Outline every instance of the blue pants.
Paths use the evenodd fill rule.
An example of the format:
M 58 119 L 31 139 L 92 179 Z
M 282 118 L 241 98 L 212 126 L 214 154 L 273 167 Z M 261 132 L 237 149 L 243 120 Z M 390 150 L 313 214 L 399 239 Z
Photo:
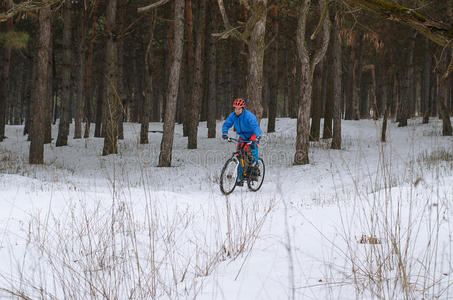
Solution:
M 250 147 L 251 147 L 250 149 L 253 156 L 253 162 L 258 163 L 259 153 L 257 145 L 253 144 L 251 144 Z M 243 167 L 242 167 L 241 163 L 239 163 L 238 172 L 238 180 L 239 182 L 242 178 L 243 171 Z M 237 149 L 238 148 L 239 148 L 241 143 L 238 143 Z

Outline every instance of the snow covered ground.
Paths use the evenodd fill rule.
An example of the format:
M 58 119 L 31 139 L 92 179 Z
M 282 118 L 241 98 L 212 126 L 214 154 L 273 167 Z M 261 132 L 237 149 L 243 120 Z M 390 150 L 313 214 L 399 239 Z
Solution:
M 263 187 L 256 194 L 238 186 L 228 198 L 221 194 L 218 182 L 221 168 L 233 151 L 234 145 L 218 139 L 207 139 L 206 123 L 200 123 L 198 150 L 187 150 L 181 126 L 176 127 L 172 168 L 156 168 L 162 134 L 150 133 L 150 145 L 139 145 L 139 124 L 125 124 L 125 140 L 119 141 L 119 155 L 101 157 L 103 139 L 93 138 L 77 140 L 69 139 L 69 146 L 56 148 L 54 143 L 45 146 L 45 166 L 31 166 L 27 163 L 29 143 L 22 134 L 23 126 L 6 126 L 7 138 L 0 147 L 0 298 L 47 299 L 193 299 L 423 299 L 453 299 L 453 138 L 441 136 L 441 121 L 434 119 L 424 126 L 419 119 L 410 120 L 407 128 L 397 128 L 396 123 L 389 123 L 386 143 L 380 143 L 380 124 L 371 120 L 342 121 L 342 151 L 328 149 L 330 140 L 311 143 L 309 165 L 293 166 L 296 120 L 278 118 L 275 133 L 264 135 L 259 151 L 267 166 Z M 161 130 L 162 124 L 152 123 L 149 130 Z M 267 129 L 267 119 L 260 126 Z

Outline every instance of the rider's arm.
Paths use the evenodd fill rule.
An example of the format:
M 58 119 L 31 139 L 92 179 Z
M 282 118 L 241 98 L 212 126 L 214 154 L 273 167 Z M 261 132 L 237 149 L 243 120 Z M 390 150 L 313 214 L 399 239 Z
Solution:
M 229 129 L 233 126 L 234 122 L 234 112 L 232 112 L 225 121 L 222 127 L 222 134 L 227 134 Z
M 249 115 L 249 120 L 250 128 L 252 128 L 253 134 L 254 136 L 255 134 L 255 138 L 261 136 L 261 129 L 258 123 L 255 115 L 251 113 Z

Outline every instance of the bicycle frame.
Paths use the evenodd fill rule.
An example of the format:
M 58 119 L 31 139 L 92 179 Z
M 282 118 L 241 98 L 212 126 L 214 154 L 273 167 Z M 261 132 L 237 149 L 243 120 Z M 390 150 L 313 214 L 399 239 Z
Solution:
M 245 167 L 245 164 L 244 159 L 246 156 L 247 155 L 245 149 L 244 151 L 243 147 L 240 147 L 237 151 L 233 153 L 233 158 L 239 162 L 237 163 L 240 163 L 242 167 L 243 173 L 242 175 L 245 176 L 247 175 L 247 171 Z M 249 145 L 254 141 L 248 140 L 249 141 L 244 141 L 237 139 L 228 137 L 228 142 L 233 142 L 244 143 Z
M 240 186 L 243 186 L 243 180 L 247 180 L 247 185 L 250 190 L 254 192 L 258 191 L 263 183 L 265 171 L 265 167 L 263 159 L 259 158 L 259 163 L 258 172 L 253 168 L 252 168 L 250 163 L 253 161 L 252 154 L 244 149 L 245 145 L 241 145 L 234 153 L 233 151 L 231 158 L 227 160 L 222 169 L 220 177 L 220 190 L 225 195 L 231 194 L 238 183 L 237 179 L 241 176 Z M 227 138 L 228 142 L 236 142 L 251 145 L 254 141 L 241 140 L 233 138 Z M 241 174 L 238 174 L 239 170 L 242 170 Z M 230 180 L 234 178 L 234 183 Z

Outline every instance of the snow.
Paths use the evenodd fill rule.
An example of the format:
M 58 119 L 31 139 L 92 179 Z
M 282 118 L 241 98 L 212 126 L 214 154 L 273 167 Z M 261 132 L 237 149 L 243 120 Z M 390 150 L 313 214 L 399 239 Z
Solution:
M 103 138 L 70 139 L 66 147 L 45 146 L 45 163 L 42 167 L 27 164 L 29 143 L 22 134 L 23 126 L 6 126 L 7 138 L 0 146 L 0 297 L 9 298 L 14 291 L 35 298 L 54 298 L 180 299 L 337 299 L 418 298 L 453 298 L 452 204 L 453 200 L 453 138 L 441 136 L 442 122 L 433 118 L 429 124 L 421 124 L 421 119 L 410 120 L 408 127 L 400 128 L 394 123 L 389 123 L 386 143 L 380 143 L 380 122 L 368 120 L 342 122 L 342 150 L 329 150 L 330 140 L 310 143 L 310 165 L 293 166 L 296 120 L 283 118 L 277 120 L 275 133 L 264 135 L 259 151 L 267 166 L 263 187 L 255 193 L 239 187 L 228 197 L 221 195 L 218 182 L 221 168 L 235 147 L 219 139 L 207 139 L 206 123 L 200 123 L 198 149 L 189 151 L 180 125 L 176 125 L 172 168 L 157 168 L 161 133 L 149 133 L 150 145 L 139 145 L 139 124 L 125 124 L 125 139 L 119 142 L 119 154 L 102 157 Z M 150 123 L 150 130 L 162 130 L 162 124 Z M 372 238 L 378 239 L 378 244 L 369 243 Z M 265 118 L 260 127 L 268 128 Z M 218 137 L 222 123 L 217 124 Z M 58 134 L 54 125 L 53 136 Z

